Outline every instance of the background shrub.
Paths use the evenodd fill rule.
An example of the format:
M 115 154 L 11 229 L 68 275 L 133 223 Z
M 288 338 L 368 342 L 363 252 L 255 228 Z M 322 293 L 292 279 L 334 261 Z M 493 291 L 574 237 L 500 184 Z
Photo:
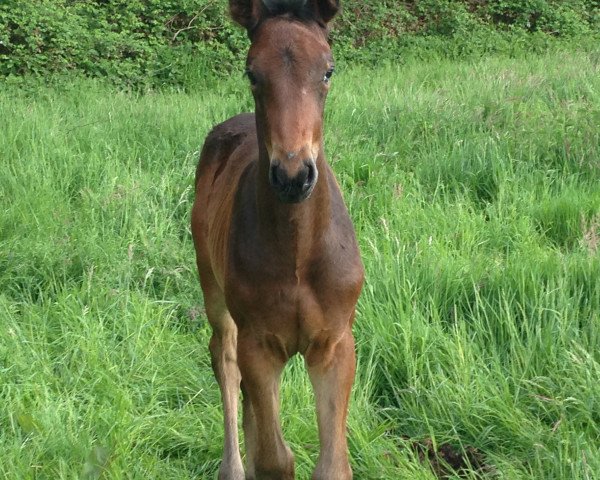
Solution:
M 228 19 L 226 0 L 5 0 L 0 6 L 0 77 L 46 76 L 74 72 L 94 77 L 104 77 L 117 84 L 138 85 L 190 85 L 213 74 L 224 74 L 240 69 L 247 43 L 246 34 Z M 492 52 L 514 53 L 518 51 L 545 48 L 556 39 L 575 41 L 598 38 L 600 27 L 600 6 L 596 0 L 430 0 L 345 0 L 343 13 L 337 20 L 332 34 L 337 56 L 342 62 L 363 62 L 396 61 L 408 56 L 428 56 L 455 57 Z

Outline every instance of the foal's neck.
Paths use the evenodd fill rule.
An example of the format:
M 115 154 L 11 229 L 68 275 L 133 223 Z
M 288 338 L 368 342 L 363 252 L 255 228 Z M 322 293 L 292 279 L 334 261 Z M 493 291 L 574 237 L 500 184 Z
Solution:
M 330 194 L 328 186 L 328 175 L 326 163 L 322 149 L 316 162 L 319 177 L 310 197 L 298 203 L 284 203 L 280 201 L 269 183 L 268 174 L 270 164 L 266 149 L 261 148 L 257 171 L 257 187 L 256 191 L 257 211 L 261 236 L 265 241 L 287 253 L 287 258 L 294 261 L 297 268 L 312 256 L 330 222 Z

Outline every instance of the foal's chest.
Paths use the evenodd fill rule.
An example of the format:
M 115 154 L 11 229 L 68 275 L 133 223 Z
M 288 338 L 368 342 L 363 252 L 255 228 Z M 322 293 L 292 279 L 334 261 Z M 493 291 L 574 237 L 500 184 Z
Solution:
M 361 286 L 363 273 L 355 243 L 351 242 L 349 246 L 341 245 L 328 246 L 320 255 L 300 266 L 285 260 L 274 261 L 277 257 L 265 248 L 254 255 L 232 255 L 225 281 L 225 290 L 228 307 L 240 329 L 250 329 L 259 333 L 276 335 L 293 351 L 302 351 L 302 345 L 307 345 L 311 338 L 323 331 L 335 332 L 346 329 L 353 316 L 354 308 Z

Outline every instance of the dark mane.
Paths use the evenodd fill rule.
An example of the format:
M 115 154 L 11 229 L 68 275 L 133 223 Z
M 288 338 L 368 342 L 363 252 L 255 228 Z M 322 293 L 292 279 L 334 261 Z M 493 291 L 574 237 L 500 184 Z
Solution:
M 309 7 L 309 0 L 262 0 L 266 12 L 268 17 L 281 16 L 287 16 L 304 21 L 316 20 L 311 9 Z
M 262 0 L 263 4 L 271 15 L 278 15 L 288 13 L 297 14 L 301 14 L 306 12 L 307 0 Z
M 276 17 L 299 21 L 308 24 L 315 23 L 327 33 L 330 22 L 340 10 L 340 0 L 229 0 L 230 13 L 234 21 L 245 28 L 251 40 L 258 26 L 264 21 L 270 18 Z

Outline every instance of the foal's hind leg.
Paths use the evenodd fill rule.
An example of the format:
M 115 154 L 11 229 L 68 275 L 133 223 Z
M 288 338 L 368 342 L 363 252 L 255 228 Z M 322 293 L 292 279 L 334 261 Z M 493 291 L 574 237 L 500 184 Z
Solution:
M 239 448 L 237 417 L 239 392 L 241 379 L 237 361 L 237 328 L 225 305 L 224 299 L 222 294 L 214 282 L 208 282 L 205 276 L 202 282 L 207 316 L 213 332 L 209 345 L 213 370 L 221 391 L 224 417 L 224 434 L 225 432 L 223 459 L 219 471 L 219 480 L 244 480 L 244 473 Z
M 335 344 L 330 338 L 317 339 L 309 348 L 306 354 L 306 363 L 315 394 L 320 444 L 320 453 L 315 470 L 312 476 L 313 480 L 348 480 L 352 478 L 352 473 L 348 459 L 348 451 L 346 435 L 346 420 L 350 393 L 355 373 L 355 362 L 354 339 L 349 328 Z

